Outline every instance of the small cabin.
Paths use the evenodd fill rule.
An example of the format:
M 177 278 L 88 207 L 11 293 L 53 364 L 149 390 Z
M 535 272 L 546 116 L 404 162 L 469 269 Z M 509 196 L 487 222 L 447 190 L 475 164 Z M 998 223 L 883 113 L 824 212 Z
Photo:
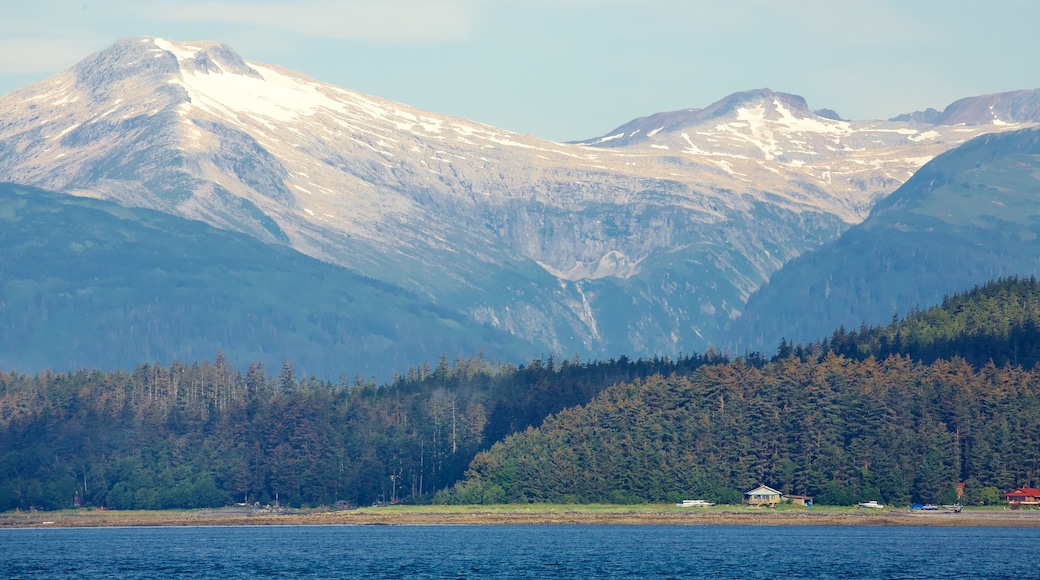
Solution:
M 783 496 L 781 492 L 764 485 L 758 487 L 745 493 L 745 503 L 749 505 L 756 506 L 766 505 L 772 507 L 774 507 L 781 502 Z
M 813 506 L 813 496 L 797 495 L 787 495 L 786 499 L 790 500 L 791 504 L 796 505 L 800 505 L 809 507 Z
M 1020 488 L 1004 494 L 1004 500 L 1012 504 L 1029 505 L 1040 505 L 1040 489 L 1030 488 Z

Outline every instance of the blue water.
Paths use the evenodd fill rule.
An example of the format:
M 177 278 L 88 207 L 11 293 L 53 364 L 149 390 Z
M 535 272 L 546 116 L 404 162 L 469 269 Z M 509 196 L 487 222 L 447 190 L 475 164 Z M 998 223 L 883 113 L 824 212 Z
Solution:
M 1005 528 L 938 528 L 783 526 L 310 526 L 0 529 L 0 578 L 108 578 L 131 579 L 188 578 L 218 579 L 251 578 L 662 578 L 887 578 L 896 579 L 929 578 L 1040 579 L 1040 558 L 1035 556 L 1040 530 Z

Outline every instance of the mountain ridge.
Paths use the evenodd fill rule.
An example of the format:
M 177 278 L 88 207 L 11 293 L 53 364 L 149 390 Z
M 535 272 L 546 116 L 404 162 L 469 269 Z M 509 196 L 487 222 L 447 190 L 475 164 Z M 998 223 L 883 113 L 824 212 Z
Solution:
M 803 110 L 804 100 L 775 96 L 745 108 L 718 131 L 661 147 L 602 147 L 555 143 L 409 107 L 322 83 L 296 72 L 244 60 L 225 44 L 136 37 L 121 40 L 63 73 L 0 98 L 0 179 L 167 212 L 292 247 L 304 253 L 423 295 L 443 306 L 557 352 L 600 356 L 669 354 L 717 343 L 729 320 L 740 313 L 745 299 L 785 262 L 837 236 L 928 159 L 974 134 L 1008 127 L 927 129 L 835 121 Z M 879 139 L 892 145 L 883 151 L 864 148 Z
M 1040 90 L 1022 90 L 964 98 L 951 103 L 933 122 L 937 125 L 975 125 L 989 123 L 997 125 L 1023 123 L 1034 123 L 1040 121 Z

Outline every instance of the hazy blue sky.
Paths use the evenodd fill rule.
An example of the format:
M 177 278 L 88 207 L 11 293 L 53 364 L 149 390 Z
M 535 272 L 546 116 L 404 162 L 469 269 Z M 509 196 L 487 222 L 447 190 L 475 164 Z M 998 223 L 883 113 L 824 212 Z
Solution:
M 812 108 L 832 108 L 848 119 L 884 118 L 928 107 L 941 108 L 960 97 L 1040 86 L 1040 0 L 503 0 L 278 0 L 177 0 L 153 2 L 138 0 L 0 0 L 0 94 L 60 71 L 123 36 L 150 35 L 179 40 L 215 40 L 228 43 L 247 60 L 284 65 L 330 83 L 415 106 L 560 141 L 598 136 L 633 118 L 667 110 L 703 107 L 734 91 L 765 87 L 804 96 Z

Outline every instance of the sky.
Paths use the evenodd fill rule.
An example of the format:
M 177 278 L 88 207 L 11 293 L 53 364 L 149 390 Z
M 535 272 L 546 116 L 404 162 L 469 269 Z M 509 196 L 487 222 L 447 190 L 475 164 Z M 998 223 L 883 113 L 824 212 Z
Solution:
M 881 119 L 930 107 L 941 109 L 958 98 L 1040 86 L 1040 33 L 1040 0 L 617 0 L 77 0 L 0 0 L 0 95 L 65 69 L 124 36 L 158 36 L 178 41 L 211 40 L 227 43 L 247 60 L 284 66 L 342 87 L 418 107 L 556 141 L 580 140 L 602 135 L 634 118 L 683 108 L 703 108 L 733 92 L 762 88 L 802 95 L 812 109 L 829 108 L 850 119 Z

